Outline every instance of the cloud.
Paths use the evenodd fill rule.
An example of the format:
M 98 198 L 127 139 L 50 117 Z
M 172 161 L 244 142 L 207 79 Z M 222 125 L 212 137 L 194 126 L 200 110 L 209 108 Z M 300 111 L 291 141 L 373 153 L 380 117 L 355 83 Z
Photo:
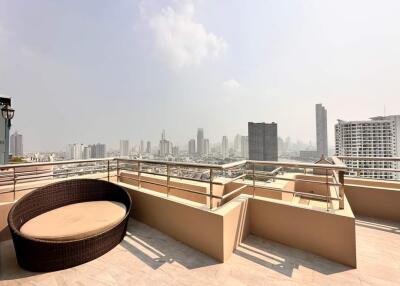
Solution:
M 179 3 L 176 7 L 168 6 L 152 16 L 148 16 L 147 13 L 141 12 L 146 18 L 151 31 L 154 37 L 157 50 L 162 58 L 169 65 L 174 68 L 199 65 L 209 58 L 218 58 L 226 49 L 227 45 L 223 38 L 217 36 L 212 33 L 207 31 L 203 25 L 194 21 L 193 17 L 195 13 L 195 8 L 192 2 L 186 1 Z M 143 6 L 139 7 L 143 10 Z
M 227 80 L 222 83 L 222 87 L 227 90 L 236 90 L 240 88 L 241 87 L 240 83 L 233 79 L 229 79 L 231 80 Z

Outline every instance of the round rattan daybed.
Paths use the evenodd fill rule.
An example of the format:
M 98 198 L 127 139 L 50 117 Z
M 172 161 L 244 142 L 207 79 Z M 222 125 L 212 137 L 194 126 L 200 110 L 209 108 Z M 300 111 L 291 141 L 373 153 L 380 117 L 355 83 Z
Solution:
M 131 199 L 128 193 L 118 185 L 101 180 L 89 179 L 74 179 L 60 182 L 41 187 L 26 195 L 14 204 L 8 215 L 8 223 L 12 236 L 18 262 L 21 267 L 27 270 L 38 272 L 54 271 L 71 267 L 90 261 L 104 254 L 116 246 L 124 238 L 131 209 Z M 43 216 L 54 220 L 54 213 L 58 214 L 58 219 L 63 219 L 62 212 L 63 208 L 69 209 L 69 213 L 76 212 L 80 205 L 82 213 L 90 215 L 90 211 L 85 204 L 96 204 L 98 201 L 102 208 L 106 203 L 115 208 L 123 206 L 124 212 L 120 218 L 107 226 L 98 228 L 98 232 L 94 227 L 87 232 L 64 234 L 65 230 L 68 230 L 68 225 L 64 223 L 55 226 L 54 221 L 46 231 L 46 236 L 52 229 L 56 233 L 61 233 L 65 236 L 57 237 L 34 235 L 33 228 L 26 227 L 29 231 L 20 230 L 25 226 L 29 224 L 38 226 L 38 223 L 43 222 Z M 98 209 L 96 215 L 100 217 L 108 213 Z M 74 213 L 76 219 L 78 214 Z M 40 226 L 38 232 L 42 231 Z

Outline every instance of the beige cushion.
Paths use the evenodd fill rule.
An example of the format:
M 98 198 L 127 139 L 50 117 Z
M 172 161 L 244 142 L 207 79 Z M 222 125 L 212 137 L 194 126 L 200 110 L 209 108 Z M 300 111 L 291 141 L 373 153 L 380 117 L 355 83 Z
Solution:
M 24 234 L 36 238 L 50 240 L 71 240 L 85 238 L 105 231 L 120 223 L 123 219 L 126 213 L 126 208 L 124 204 L 112 201 L 91 201 L 67 205 L 50 211 L 33 218 L 22 225 L 20 231 Z

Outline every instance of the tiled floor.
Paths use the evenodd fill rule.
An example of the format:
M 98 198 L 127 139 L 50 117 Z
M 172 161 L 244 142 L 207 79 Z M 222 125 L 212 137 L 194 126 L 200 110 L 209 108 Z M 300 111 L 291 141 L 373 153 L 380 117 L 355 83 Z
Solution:
M 128 234 L 122 243 L 105 255 L 91 262 L 66 270 L 41 274 L 27 272 L 20 269 L 16 263 L 11 241 L 0 244 L 0 285 L 38 285 L 42 286 L 53 285 L 164 285 L 341 285 L 400 285 L 400 224 L 360 218 L 357 221 L 357 235 L 358 269 L 352 269 L 311 254 L 273 242 L 260 239 L 250 235 L 230 259 L 226 263 L 222 264 L 139 222 L 131 220 L 128 230 Z

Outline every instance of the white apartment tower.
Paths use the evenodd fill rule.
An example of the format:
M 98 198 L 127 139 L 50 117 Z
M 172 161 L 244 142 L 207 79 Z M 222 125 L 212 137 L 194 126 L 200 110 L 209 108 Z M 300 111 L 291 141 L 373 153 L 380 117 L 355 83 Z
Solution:
M 83 148 L 84 148 L 83 144 L 77 143 L 73 144 L 69 144 L 67 147 L 66 156 L 67 159 L 72 160 L 78 160 L 82 159 L 83 153 Z
M 335 127 L 335 152 L 337 156 L 372 157 L 400 157 L 400 115 L 394 115 L 392 116 L 384 116 L 374 117 L 369 120 L 363 121 L 345 121 L 339 120 Z M 365 160 L 366 161 L 344 160 L 347 166 L 351 168 L 369 168 L 400 169 L 400 162 L 371 161 Z M 387 179 L 400 179 L 400 173 L 387 171 L 389 172 L 353 170 L 350 173 L 355 175 L 358 171 L 358 175 L 366 178 Z

